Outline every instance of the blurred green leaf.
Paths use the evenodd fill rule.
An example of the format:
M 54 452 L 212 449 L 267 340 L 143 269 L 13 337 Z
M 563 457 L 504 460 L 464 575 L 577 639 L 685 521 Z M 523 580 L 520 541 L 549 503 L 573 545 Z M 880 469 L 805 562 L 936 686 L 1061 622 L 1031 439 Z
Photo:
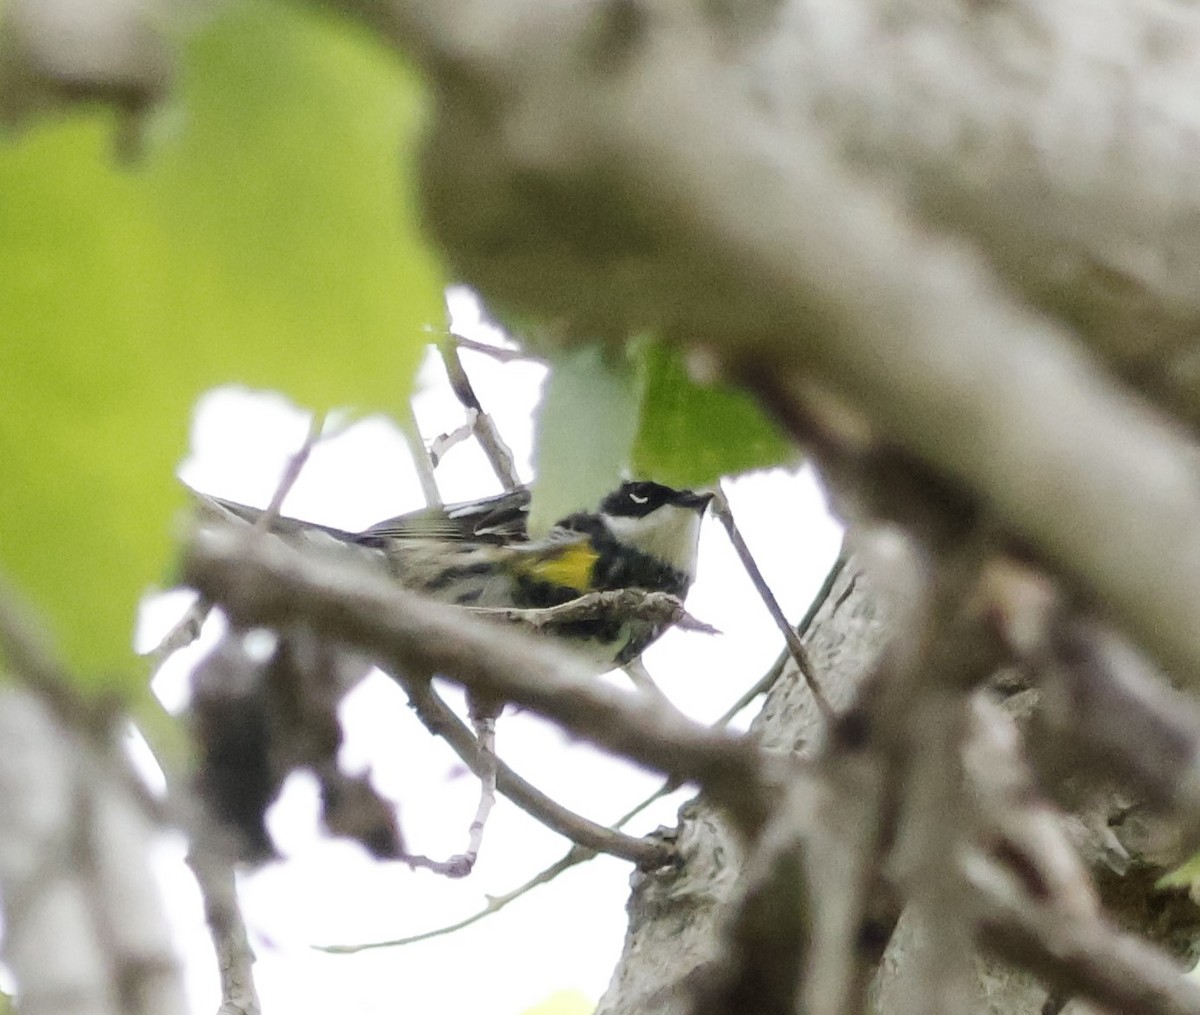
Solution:
M 1175 869 L 1164 875 L 1156 882 L 1156 888 L 1167 889 L 1190 888 L 1200 880 L 1200 854 L 1196 854 Z
M 573 990 L 564 990 L 555 993 L 538 1004 L 522 1013 L 522 1015 L 591 1015 L 596 1006 L 581 993 Z
M 251 0 L 221 10 L 188 44 L 177 102 L 152 125 L 159 135 L 140 166 L 122 170 L 111 159 L 113 117 L 99 109 L 39 124 L 0 151 L 0 566 L 50 618 L 72 661 L 94 673 L 116 669 L 132 677 L 130 638 L 135 602 L 143 589 L 166 569 L 171 511 L 179 498 L 173 470 L 184 452 L 191 405 L 203 390 L 228 381 L 279 389 L 309 407 L 394 408 L 403 404 L 430 325 L 444 326 L 440 274 L 415 227 L 410 168 L 397 160 L 420 111 L 420 90 L 385 54 L 344 26 L 288 5 Z
M 658 342 L 645 344 L 640 353 L 645 380 L 640 419 L 632 456 L 634 473 L 685 489 L 707 485 L 721 476 L 792 463 L 798 458 L 796 450 L 747 395 L 723 385 L 704 387 L 691 380 L 677 350 Z
M 554 521 L 578 510 L 594 509 L 601 499 L 620 483 L 636 431 L 642 386 L 636 372 L 627 364 L 611 361 L 597 344 L 573 349 L 554 356 L 536 418 L 535 482 L 528 529 L 536 536 L 547 531 Z

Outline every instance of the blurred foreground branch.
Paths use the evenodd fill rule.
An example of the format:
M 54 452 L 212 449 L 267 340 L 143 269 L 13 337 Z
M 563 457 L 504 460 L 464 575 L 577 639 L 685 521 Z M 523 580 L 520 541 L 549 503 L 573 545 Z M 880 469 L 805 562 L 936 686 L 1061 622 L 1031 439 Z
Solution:
M 270 625 L 301 617 L 317 632 L 361 647 L 395 672 L 441 673 L 477 694 L 522 704 L 603 748 L 682 779 L 693 780 L 750 828 L 762 821 L 765 802 L 755 789 L 763 785 L 758 752 L 743 739 L 690 722 L 660 702 L 606 688 L 578 669 L 570 654 L 522 633 L 472 619 L 461 610 L 436 604 L 405 591 L 368 569 L 310 559 L 279 542 L 248 544 L 236 530 L 209 529 L 197 533 L 185 551 L 184 574 L 189 584 L 214 597 L 237 623 Z
M 11 675 L 25 686 L 0 686 L 0 894 L 5 904 L 4 960 L 17 981 L 22 1015 L 147 1015 L 186 1010 L 186 1002 L 156 881 L 150 875 L 149 862 L 156 815 L 124 752 L 115 726 L 71 699 L 65 672 L 42 643 L 33 618 L 0 592 L 0 678 Z

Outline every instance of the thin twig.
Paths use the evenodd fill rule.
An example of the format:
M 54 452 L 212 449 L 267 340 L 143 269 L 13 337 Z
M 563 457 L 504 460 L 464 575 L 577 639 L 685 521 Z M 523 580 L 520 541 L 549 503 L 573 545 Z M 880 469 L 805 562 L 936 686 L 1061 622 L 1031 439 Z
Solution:
M 794 658 L 789 648 L 785 648 L 759 680 L 742 694 L 713 725 L 719 728 L 728 725 L 732 719 L 758 697 L 771 689 L 783 674 L 788 660 Z M 826 603 L 838 578 L 846 566 L 846 558 L 840 554 L 830 569 L 796 629 L 796 633 L 801 639 L 807 634 L 820 610 Z
M 506 490 L 510 491 L 522 486 L 511 451 L 503 441 L 492 419 L 483 409 L 461 362 L 455 340 L 448 338 L 438 342 L 438 348 L 444 364 L 451 387 L 459 401 L 467 411 L 470 424 L 495 474 Z
M 290 457 L 278 482 L 272 498 L 264 512 L 260 515 L 255 524 L 255 530 L 262 532 L 268 531 L 271 525 L 278 517 L 283 503 L 290 492 L 308 461 L 315 445 L 320 441 L 325 426 L 326 416 L 324 412 L 314 412 L 310 418 L 305 438 L 300 448 Z
M 469 827 L 467 848 L 464 852 L 455 854 L 444 860 L 437 860 L 422 854 L 406 853 L 401 859 L 411 867 L 425 869 L 437 874 L 455 879 L 469 876 L 478 858 L 488 817 L 496 802 L 498 759 L 495 753 L 495 717 L 491 715 L 472 716 L 477 747 L 478 766 L 476 770 L 480 780 L 480 794 L 475 815 Z
M 520 361 L 541 364 L 546 363 L 546 359 L 520 348 L 506 348 L 477 341 L 462 335 L 452 333 L 451 337 L 458 347 L 481 353 L 502 363 Z
M 410 404 L 408 408 L 408 415 L 401 428 L 410 451 L 410 455 L 421 486 L 426 505 L 430 507 L 441 506 L 443 502 L 434 473 L 434 464 L 424 443 L 417 420 Z
M 487 820 L 495 803 L 497 786 L 496 720 L 494 715 L 473 716 L 474 730 L 479 747 L 479 753 L 485 769 L 480 781 L 480 795 L 476 812 L 469 829 L 468 847 L 464 857 L 472 867 L 478 856 Z
M 497 759 L 495 768 L 497 789 L 524 811 L 543 824 L 581 846 L 631 861 L 643 867 L 660 866 L 669 859 L 670 851 L 660 844 L 621 834 L 570 811 L 526 781 L 503 762 Z M 478 742 L 471 732 L 426 680 L 390 673 L 408 696 L 418 718 L 434 735 L 443 738 L 465 764 L 477 774 L 481 774 L 481 762 Z
M 149 668 L 151 675 L 156 674 L 171 656 L 195 642 L 199 637 L 204 624 L 214 605 L 206 598 L 200 595 L 189 606 L 177 622 L 173 625 L 149 654 Z
M 484 908 L 457 922 L 407 937 L 392 940 L 350 945 L 314 945 L 314 949 L 333 954 L 349 954 L 372 949 L 403 946 L 447 935 L 466 928 L 503 909 L 535 888 L 552 881 L 567 870 L 595 856 L 595 851 L 575 844 L 563 858 L 540 872 L 520 886 L 502 895 L 490 897 Z
M 714 512 L 726 530 L 732 544 L 757 591 L 783 636 L 801 674 L 813 695 L 815 702 L 827 723 L 832 717 L 834 712 L 821 690 L 810 657 L 799 636 L 783 612 L 760 570 L 737 526 L 723 488 L 719 483 L 712 501 Z

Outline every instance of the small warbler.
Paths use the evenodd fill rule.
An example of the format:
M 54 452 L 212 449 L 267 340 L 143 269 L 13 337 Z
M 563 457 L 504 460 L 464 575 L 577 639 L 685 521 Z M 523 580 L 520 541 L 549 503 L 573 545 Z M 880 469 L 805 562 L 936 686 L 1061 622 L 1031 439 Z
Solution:
M 388 570 L 403 586 L 443 602 L 472 607 L 535 609 L 560 605 L 592 592 L 634 589 L 665 592 L 683 599 L 695 578 L 700 522 L 712 494 L 675 489 L 655 482 L 627 482 L 606 497 L 595 512 L 579 512 L 559 520 L 545 537 L 530 541 L 526 525 L 531 494 L 526 487 L 481 500 L 425 509 L 389 519 L 356 533 L 284 517 L 275 519 L 271 529 L 285 538 L 359 548 Z M 594 618 L 561 622 L 538 629 L 561 644 L 572 647 L 598 673 L 633 662 L 669 625 L 635 616 L 604 615 Z M 262 511 L 206 496 L 201 500 L 210 508 L 253 523 Z

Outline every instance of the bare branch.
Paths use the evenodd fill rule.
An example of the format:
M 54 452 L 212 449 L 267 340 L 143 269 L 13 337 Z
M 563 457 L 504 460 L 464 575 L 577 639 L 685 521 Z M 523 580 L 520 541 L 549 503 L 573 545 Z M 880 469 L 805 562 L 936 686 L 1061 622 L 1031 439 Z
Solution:
M 470 874 L 478 858 L 488 817 L 495 803 L 497 784 L 498 757 L 495 752 L 495 715 L 472 715 L 476 745 L 476 767 L 480 782 L 480 794 L 475 815 L 469 827 L 467 849 L 462 853 L 456 854 L 443 861 L 434 860 L 424 855 L 406 854 L 403 858 L 410 866 L 423 868 L 447 877 L 460 878 Z
M 694 24 L 633 27 L 626 60 L 608 73 L 579 74 L 580 53 L 590 53 L 616 7 L 523 2 L 476 19 L 457 7 L 453 20 L 410 1 L 395 7 L 417 54 L 454 54 L 455 82 L 469 65 L 479 88 L 494 84 L 497 144 L 481 153 L 478 132 L 461 130 L 473 90 L 446 88 L 425 177 L 426 217 L 459 271 L 486 297 L 557 322 L 574 335 L 660 331 L 708 352 L 786 421 L 788 407 L 811 410 L 815 392 L 839 405 L 867 442 L 897 447 L 970 502 L 986 503 L 1002 524 L 1071 576 L 1182 681 L 1200 681 L 1200 483 L 1192 466 L 1193 443 L 1125 392 L 1067 330 L 1023 304 L 996 277 L 991 263 L 918 218 L 900 187 L 845 171 L 844 144 L 830 144 L 807 115 L 780 124 L 770 103 L 756 105 L 747 97 L 744 69 Z M 655 258 L 618 247 L 599 270 L 536 204 L 513 203 L 510 218 L 481 225 L 473 213 L 493 194 L 511 196 L 512 173 L 553 164 L 565 168 L 546 185 L 569 187 L 589 168 L 603 166 L 615 207 L 655 238 Z M 1126 167 L 1106 178 L 1134 203 L 1152 200 Z M 1063 221 L 1079 222 L 1078 189 L 1064 185 L 1055 205 Z M 511 257 L 479 239 L 512 225 Z M 1181 145 L 1194 125 L 1163 111 Z M 1131 233 L 1081 257 L 1138 244 Z M 951 49 L 962 60 L 973 50 L 959 31 Z M 539 109 L 539 130 L 521 130 L 530 108 Z M 1014 160 L 1025 174 L 1033 168 L 1028 155 Z M 972 221 L 991 217 L 980 204 Z
M 551 882 L 567 870 L 594 857 L 597 852 L 575 844 L 565 856 L 513 890 L 498 896 L 490 896 L 484 908 L 457 922 L 414 935 L 398 939 L 352 945 L 337 945 L 313 946 L 318 950 L 334 954 L 351 954 L 367 950 L 391 947 L 399 947 L 451 934 L 470 926 L 494 914 L 538 887 Z
M 451 338 L 460 349 L 465 349 L 483 354 L 502 363 L 518 361 L 540 363 L 546 362 L 543 358 L 523 349 L 502 347 L 480 342 L 459 334 L 451 334 Z
M 750 742 L 691 723 L 641 695 L 635 698 L 599 684 L 585 671 L 580 671 L 569 653 L 520 631 L 500 630 L 455 608 L 431 602 L 399 588 L 371 569 L 344 562 L 310 559 L 278 541 L 249 546 L 233 532 L 216 527 L 197 533 L 184 551 L 184 580 L 217 601 L 241 623 L 276 625 L 291 619 L 304 619 L 315 631 L 360 646 L 397 672 L 440 673 L 466 687 L 472 694 L 516 702 L 557 721 L 561 726 L 604 748 L 664 772 L 697 782 L 748 829 L 760 826 L 767 804 L 762 794 L 764 760 Z
M 54 656 L 44 630 L 37 622 L 34 615 L 14 589 L 0 575 L 0 661 L 7 663 L 6 671 L 43 697 L 65 717 L 79 721 L 85 718 L 86 710 L 82 702 L 71 689 L 69 675 Z
M 900 827 L 900 838 L 890 861 L 898 866 L 912 917 L 919 920 L 923 937 L 901 989 L 903 998 L 896 1008 L 897 1015 L 950 1015 L 965 1010 L 969 1002 L 973 977 L 971 939 L 975 919 L 970 892 L 959 871 L 959 855 L 968 836 L 969 806 L 965 798 L 961 756 L 968 702 L 961 691 L 931 688 L 922 694 L 909 719 L 910 754 Z
M 340 953 L 375 947 L 400 946 L 451 933 L 483 919 L 536 888 L 551 882 L 560 874 L 606 850 L 599 850 L 576 844 L 560 859 L 511 892 L 490 899 L 488 905 L 471 916 L 454 924 L 402 939 L 363 945 L 317 946 L 324 950 Z M 751 702 L 770 688 L 778 679 L 791 654 L 786 649 L 768 671 L 713 724 L 716 728 L 724 727 Z M 827 599 L 839 574 L 845 566 L 845 558 L 838 557 L 798 627 L 800 635 L 806 634 L 818 611 Z M 615 832 L 658 800 L 679 788 L 678 780 L 668 779 L 657 791 L 642 800 L 609 826 Z
M 215 948 L 220 979 L 222 1003 L 216 1015 L 259 1015 L 261 1008 L 252 973 L 255 957 L 249 943 L 237 896 L 233 865 L 218 849 L 210 847 L 198 849 L 194 845 L 185 858 L 195 877 L 203 901 L 206 922 Z
M 740 879 L 741 889 L 722 926 L 718 957 L 697 975 L 689 974 L 690 1015 L 724 1015 L 752 1011 L 761 1015 L 789 1015 L 809 1009 L 801 1001 L 816 916 L 817 894 L 807 860 L 805 834 L 813 826 L 819 788 L 813 779 L 793 779 L 747 858 Z
M 199 637 L 213 605 L 203 597 L 198 597 L 162 638 L 159 643 L 149 654 L 149 668 L 151 675 L 156 674 L 167 660 L 177 652 L 194 643 Z
M 1035 719 L 1045 734 L 1034 738 L 1034 757 L 1064 772 L 1069 766 L 1099 776 L 1113 775 L 1135 787 L 1150 803 L 1166 808 L 1183 821 L 1194 846 L 1200 830 L 1200 709 L 1193 698 L 1171 688 L 1156 669 L 1125 639 L 1096 623 L 1062 617 L 1050 633 L 1052 642 L 1031 661 L 1041 669 L 1042 698 Z
M 669 851 L 659 844 L 617 833 L 572 812 L 538 790 L 497 758 L 496 780 L 499 791 L 540 822 L 582 847 L 629 860 L 643 867 L 659 866 L 669 861 Z M 471 732 L 437 694 L 427 680 L 390 673 L 408 696 L 418 718 L 432 734 L 443 738 L 468 767 L 478 775 L 484 771 L 484 765 L 479 756 L 479 745 Z
M 410 405 L 402 430 L 409 447 L 411 460 L 417 472 L 423 495 L 427 506 L 437 506 L 443 503 L 434 472 L 435 463 L 424 443 L 418 423 Z
M 473 714 L 472 718 L 476 739 L 479 746 L 479 757 L 483 771 L 480 778 L 480 794 L 476 813 L 470 825 L 468 847 L 464 857 L 472 867 L 478 856 L 487 819 L 495 803 L 497 787 L 496 720 L 495 715 L 481 715 Z
M 980 942 L 1000 956 L 1033 971 L 1054 988 L 1047 1010 L 1054 1010 L 1053 1000 L 1077 996 L 1107 1010 L 1162 1015 L 1200 1012 L 1200 989 L 1166 956 L 1141 940 L 1121 933 L 1103 918 L 1091 879 L 1066 833 L 1061 818 L 1037 797 L 1033 777 L 1020 754 L 1019 738 L 1014 721 L 992 703 L 977 697 L 972 712 L 966 771 L 978 796 L 981 849 L 967 852 L 962 867 L 976 899 Z

